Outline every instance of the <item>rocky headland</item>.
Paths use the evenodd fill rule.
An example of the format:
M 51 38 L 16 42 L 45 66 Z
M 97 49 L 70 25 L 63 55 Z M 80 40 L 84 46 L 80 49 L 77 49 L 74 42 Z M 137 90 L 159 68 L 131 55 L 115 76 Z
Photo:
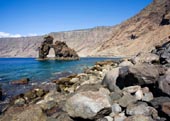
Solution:
M 170 120 L 170 88 L 169 84 L 170 76 L 170 41 L 160 46 L 156 46 L 152 52 L 148 53 L 140 53 L 133 57 L 129 58 L 125 58 L 115 62 L 110 60 L 101 62 L 96 62 L 96 64 L 92 67 L 84 70 L 84 73 L 74 74 L 54 80 L 45 86 L 40 85 L 31 89 L 31 90 L 21 94 L 12 98 L 9 105 L 5 106 L 1 111 L 0 121 L 5 121 L 76 121 L 166 121 Z M 46 88 L 50 85 L 54 88 Z M 12 82 L 15 84 L 19 84 L 18 80 L 16 83 Z

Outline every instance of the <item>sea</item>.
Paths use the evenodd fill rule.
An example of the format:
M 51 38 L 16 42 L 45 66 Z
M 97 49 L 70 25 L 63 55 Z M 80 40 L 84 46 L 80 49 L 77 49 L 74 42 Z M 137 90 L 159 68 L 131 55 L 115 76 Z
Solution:
M 118 60 L 121 58 L 95 58 L 88 57 L 84 58 L 80 58 L 80 60 L 69 61 L 53 60 L 39 61 L 34 58 L 0 58 L 0 85 L 3 90 L 4 94 L 9 97 L 16 95 L 22 92 L 31 87 L 31 84 L 38 84 L 46 82 L 49 82 L 53 80 L 73 74 L 81 73 L 85 70 L 84 69 L 88 68 L 92 66 L 97 62 L 99 61 L 110 60 Z M 29 78 L 30 80 L 30 84 L 28 85 L 22 86 L 11 85 L 10 82 L 16 80 L 22 79 L 23 78 Z

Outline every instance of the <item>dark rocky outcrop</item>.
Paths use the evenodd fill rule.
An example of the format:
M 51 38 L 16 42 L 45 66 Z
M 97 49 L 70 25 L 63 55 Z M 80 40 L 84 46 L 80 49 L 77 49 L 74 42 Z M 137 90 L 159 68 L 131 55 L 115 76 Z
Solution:
M 44 40 L 39 48 L 39 59 L 50 59 L 46 56 L 48 55 L 51 48 L 54 49 L 55 55 L 56 56 L 51 59 L 62 60 L 78 60 L 79 58 L 79 57 L 76 52 L 76 51 L 68 47 L 66 43 L 64 42 L 56 41 L 54 45 L 53 42 L 54 38 L 51 36 L 47 36 L 43 38 L 45 39 Z
M 161 64 L 165 64 L 170 63 L 170 41 L 169 41 L 165 43 L 161 46 L 157 46 L 156 45 L 155 50 L 152 51 L 152 53 L 154 53 L 158 55 L 159 55 L 160 61 Z

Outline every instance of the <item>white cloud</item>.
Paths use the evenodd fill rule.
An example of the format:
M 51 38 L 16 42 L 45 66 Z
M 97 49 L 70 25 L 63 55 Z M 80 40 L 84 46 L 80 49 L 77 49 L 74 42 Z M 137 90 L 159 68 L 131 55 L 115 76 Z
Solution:
M 37 34 L 35 33 L 31 33 L 27 35 L 16 34 L 12 34 L 4 32 L 0 32 L 0 38 L 4 38 L 13 37 L 17 38 L 15 37 L 26 37 L 33 36 L 37 36 Z
M 37 36 L 37 34 L 35 33 L 31 33 L 26 36 Z
M 0 38 L 15 37 L 21 37 L 21 35 L 19 34 L 12 34 L 4 32 L 0 32 Z

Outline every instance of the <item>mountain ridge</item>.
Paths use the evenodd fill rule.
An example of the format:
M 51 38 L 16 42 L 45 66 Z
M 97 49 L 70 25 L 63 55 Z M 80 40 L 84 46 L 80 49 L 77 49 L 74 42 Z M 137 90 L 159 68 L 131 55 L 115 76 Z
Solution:
M 137 54 L 143 52 L 151 51 L 156 45 L 161 44 L 167 41 L 170 35 L 170 0 L 152 0 L 154 1 L 136 15 L 133 17 L 115 26 L 103 27 L 97 27 L 89 29 L 83 29 L 70 31 L 60 32 L 53 32 L 48 34 L 53 36 L 55 41 L 59 40 L 60 41 L 64 41 L 72 48 L 76 50 L 80 57 L 93 56 L 132 56 Z M 38 37 L 18 38 L 0 38 L 0 57 L 37 57 L 37 49 L 40 44 L 43 40 L 43 35 Z M 132 39 L 132 34 L 136 38 Z

